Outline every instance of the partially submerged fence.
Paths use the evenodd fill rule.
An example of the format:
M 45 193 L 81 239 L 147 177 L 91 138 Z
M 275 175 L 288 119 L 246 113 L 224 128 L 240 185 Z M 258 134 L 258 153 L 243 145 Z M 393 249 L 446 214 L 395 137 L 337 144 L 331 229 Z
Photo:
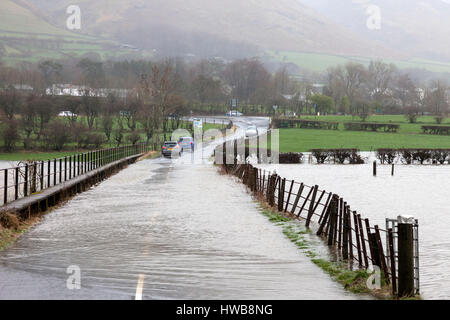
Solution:
M 225 143 L 216 149 L 216 159 L 234 159 L 229 162 L 223 161 L 223 166 L 227 173 L 234 175 L 240 179 L 251 191 L 254 195 L 264 199 L 270 206 L 297 219 L 304 220 L 307 227 L 316 226 L 316 234 L 325 238 L 329 246 L 336 252 L 338 257 L 345 261 L 349 261 L 351 266 L 356 265 L 360 268 L 367 269 L 377 266 L 382 272 L 387 283 L 392 285 L 393 294 L 401 296 L 412 296 L 419 293 L 418 243 L 417 220 L 413 223 L 401 221 L 392 226 L 387 224 L 386 230 L 377 225 L 373 225 L 368 218 L 364 218 L 356 211 L 341 197 L 334 193 L 319 189 L 319 185 L 310 186 L 300 182 L 283 178 L 272 172 L 267 172 L 248 163 L 244 163 L 237 158 L 247 159 L 251 151 L 247 147 L 242 155 L 236 153 L 236 148 L 228 148 L 228 156 L 220 154 L 226 147 Z M 399 228 L 411 233 L 411 238 L 405 239 L 399 233 Z
M 339 130 L 339 122 L 333 121 L 312 120 L 290 119 L 274 118 L 276 119 L 272 119 L 272 128 L 301 128 L 306 129 Z
M 3 183 L 0 183 L 0 193 L 3 198 L 1 204 L 5 205 L 11 202 L 27 196 L 41 192 L 44 190 L 70 180 L 114 162 L 135 155 L 141 154 L 150 150 L 150 144 L 146 143 L 124 146 L 81 153 L 71 155 L 56 159 L 50 159 L 46 161 L 36 161 L 19 165 L 15 167 L 0 170 L 0 177 Z
M 450 135 L 450 126 L 442 126 L 433 125 L 435 126 L 429 125 L 425 125 L 423 126 L 422 127 L 423 133 L 427 134 L 438 135 Z
M 354 131 L 374 131 L 382 130 L 386 132 L 397 132 L 401 125 L 389 123 L 380 123 L 358 122 L 345 122 L 344 124 L 344 128 L 345 130 Z

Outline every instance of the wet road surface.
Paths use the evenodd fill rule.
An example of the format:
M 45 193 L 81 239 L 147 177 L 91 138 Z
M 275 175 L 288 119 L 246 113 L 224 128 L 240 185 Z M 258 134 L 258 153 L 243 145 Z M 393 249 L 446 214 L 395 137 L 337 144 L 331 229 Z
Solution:
M 353 299 L 358 297 L 344 291 L 341 286 L 333 281 L 296 248 L 282 233 L 281 229 L 271 223 L 259 213 L 258 207 L 244 188 L 231 177 L 220 175 L 212 164 L 198 165 L 183 164 L 181 160 L 156 159 L 140 161 L 88 191 L 77 196 L 60 208 L 47 215 L 40 224 L 24 236 L 11 248 L 0 254 L 0 299 L 237 299 Z M 81 290 L 70 290 L 67 286 L 69 265 L 81 269 Z M 184 160 L 192 155 L 186 153 Z

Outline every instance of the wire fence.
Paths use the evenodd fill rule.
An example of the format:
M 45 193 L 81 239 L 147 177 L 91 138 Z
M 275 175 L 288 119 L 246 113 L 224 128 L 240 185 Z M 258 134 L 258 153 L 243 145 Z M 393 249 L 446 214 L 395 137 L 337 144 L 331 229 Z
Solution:
M 304 220 L 307 227 L 314 223 L 316 227 L 316 234 L 324 238 L 328 245 L 336 251 L 338 258 L 357 266 L 362 269 L 373 269 L 375 265 L 380 268 L 387 284 L 391 284 L 394 296 L 398 293 L 398 237 L 396 227 L 387 223 L 385 229 L 377 225 L 373 225 L 368 218 L 364 218 L 341 197 L 334 193 L 322 190 L 316 185 L 312 186 L 296 181 L 287 179 L 256 167 L 248 163 L 240 164 L 235 159 L 241 156 L 234 154 L 235 160 L 233 164 L 227 164 L 223 165 L 226 171 L 242 180 L 256 196 L 265 200 L 271 207 L 275 207 L 278 211 L 288 214 L 298 219 Z M 415 281 L 414 286 L 415 294 L 419 293 L 418 235 L 418 224 L 417 219 L 414 228 L 414 267 Z M 247 159 L 251 151 L 247 148 L 242 158 Z M 226 146 L 221 146 L 215 152 L 223 152 Z
M 0 170 L 0 194 L 2 197 L 2 204 L 5 205 L 11 202 L 30 195 L 38 193 L 44 190 L 70 180 L 91 171 L 116 161 L 132 156 L 142 154 L 149 151 L 152 146 L 148 143 L 140 143 L 142 144 L 131 145 L 92 151 L 83 153 L 79 153 L 59 158 L 51 159 L 44 161 L 34 161 L 19 165 L 15 167 Z

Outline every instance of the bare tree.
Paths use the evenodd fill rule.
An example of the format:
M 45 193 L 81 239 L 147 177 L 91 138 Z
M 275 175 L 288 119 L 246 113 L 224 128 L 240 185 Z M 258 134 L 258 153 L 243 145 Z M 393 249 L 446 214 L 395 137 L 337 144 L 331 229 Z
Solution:
M 87 122 L 89 129 L 92 129 L 94 125 L 95 120 L 98 116 L 100 109 L 101 103 L 100 98 L 94 95 L 91 90 L 87 89 L 86 88 L 83 92 L 82 101 L 82 107 L 86 117 Z
M 6 90 L 2 91 L 0 91 L 0 109 L 5 116 L 10 120 L 12 120 L 17 111 L 19 110 L 22 102 L 22 100 L 19 94 L 15 88 L 11 86 L 9 86 Z
M 436 123 L 440 124 L 448 113 L 449 111 L 449 99 L 447 91 L 448 91 L 448 87 L 445 82 L 437 80 L 432 82 L 426 93 L 425 100 L 426 105 L 429 110 L 435 117 Z

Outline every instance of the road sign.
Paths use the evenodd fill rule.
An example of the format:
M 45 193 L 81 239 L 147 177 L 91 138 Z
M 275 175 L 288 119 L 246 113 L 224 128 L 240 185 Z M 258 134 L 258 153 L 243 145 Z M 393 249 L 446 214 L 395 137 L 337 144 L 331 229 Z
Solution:
M 202 119 L 196 118 L 194 118 L 193 121 L 194 128 L 203 128 L 203 123 Z
M 232 108 L 237 108 L 238 104 L 238 99 L 233 99 L 232 98 L 231 103 Z

